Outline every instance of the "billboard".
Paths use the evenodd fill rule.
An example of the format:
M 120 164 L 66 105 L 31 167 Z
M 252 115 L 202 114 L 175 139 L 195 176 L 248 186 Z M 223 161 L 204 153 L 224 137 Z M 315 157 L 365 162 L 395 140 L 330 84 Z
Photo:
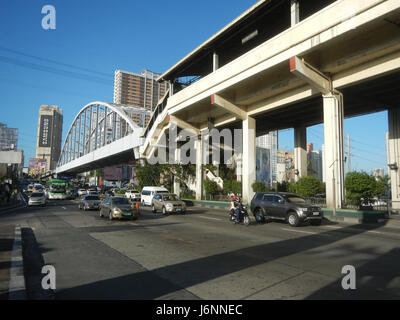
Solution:
M 261 148 L 257 147 L 256 150 L 256 180 L 264 183 L 265 185 L 270 186 L 272 182 L 271 179 L 271 163 L 270 150 L 265 148 Z
M 40 120 L 39 144 L 39 147 L 50 147 L 51 145 L 51 139 L 52 131 L 51 133 L 52 123 L 52 118 L 54 118 L 50 115 L 41 115 Z
M 29 160 L 29 174 L 32 175 L 36 175 L 45 172 L 47 167 L 47 160 L 45 159 L 33 158 Z
M 104 170 L 104 178 L 105 180 L 116 181 L 120 181 L 122 178 L 122 167 L 112 166 L 114 167 L 105 167 Z

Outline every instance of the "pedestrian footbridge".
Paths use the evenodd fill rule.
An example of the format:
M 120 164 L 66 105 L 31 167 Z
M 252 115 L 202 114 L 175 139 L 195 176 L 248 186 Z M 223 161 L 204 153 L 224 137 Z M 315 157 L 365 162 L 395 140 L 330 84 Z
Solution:
M 55 173 L 59 174 L 83 172 L 106 166 L 132 162 L 139 155 L 134 152 L 141 144 L 142 134 L 146 116 L 150 115 L 149 111 L 140 108 L 97 101 L 88 104 L 82 108 L 73 121 L 69 129 L 66 137 Z

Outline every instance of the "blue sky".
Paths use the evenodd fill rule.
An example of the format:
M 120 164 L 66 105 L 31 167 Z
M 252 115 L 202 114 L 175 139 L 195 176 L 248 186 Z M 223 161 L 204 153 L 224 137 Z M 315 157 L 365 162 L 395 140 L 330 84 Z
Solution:
M 136 72 L 146 68 L 156 72 L 163 72 L 256 2 L 255 0 L 205 0 L 201 1 L 187 0 L 162 1 L 156 0 L 139 1 L 117 0 L 68 0 L 0 0 L 0 77 L 1 111 L 0 122 L 19 129 L 19 148 L 25 151 L 26 164 L 28 159 L 35 156 L 35 148 L 39 106 L 43 104 L 56 104 L 64 110 L 64 136 L 77 112 L 89 102 L 99 100 L 112 102 L 114 70 L 120 69 Z M 385 133 L 387 129 L 387 117 L 385 112 L 369 116 L 345 120 L 345 132 L 350 134 L 354 148 L 353 168 L 368 171 L 380 167 L 385 168 Z M 41 12 L 43 5 L 52 4 L 56 10 L 56 30 L 45 30 L 40 26 L 43 16 Z M 324 127 L 318 126 L 308 129 L 308 141 L 314 143 L 316 148 L 321 148 Z M 293 148 L 293 130 L 280 132 L 280 147 Z

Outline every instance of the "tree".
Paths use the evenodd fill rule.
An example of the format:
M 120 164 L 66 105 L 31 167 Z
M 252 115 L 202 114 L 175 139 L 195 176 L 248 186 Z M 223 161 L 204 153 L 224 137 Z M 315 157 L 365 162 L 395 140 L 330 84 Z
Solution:
M 218 194 L 218 186 L 216 182 L 208 180 L 205 180 L 204 183 L 204 189 L 206 193 L 207 194 L 214 195 Z
M 353 172 L 348 174 L 347 175 L 345 181 L 346 195 L 346 199 L 350 204 L 359 206 L 359 207 L 363 204 L 369 204 L 377 191 L 377 182 L 374 177 L 371 176 L 364 172 L 361 173 L 357 172 Z
M 324 185 L 321 181 L 314 177 L 310 176 L 307 176 L 300 178 L 294 185 L 295 192 L 299 195 L 303 197 L 311 197 L 319 193 L 323 193 L 324 189 Z M 291 189 L 291 186 L 289 186 L 289 189 Z
M 260 192 L 268 192 L 269 190 L 269 189 L 263 182 L 259 181 L 255 181 L 252 185 L 253 192 L 257 193 Z

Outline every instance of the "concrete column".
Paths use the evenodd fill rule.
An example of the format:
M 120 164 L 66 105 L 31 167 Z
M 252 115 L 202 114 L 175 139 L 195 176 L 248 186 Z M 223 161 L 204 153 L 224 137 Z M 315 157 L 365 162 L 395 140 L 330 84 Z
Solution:
M 326 196 L 328 208 L 341 208 L 344 201 L 344 146 L 343 117 L 343 96 L 337 92 L 335 93 L 330 93 L 323 96 L 324 129 L 325 162 L 326 178 Z
M 293 26 L 299 23 L 300 21 L 299 1 L 300 0 L 291 0 L 291 26 Z
M 302 177 L 307 176 L 307 144 L 306 127 L 300 127 L 294 129 L 294 150 L 295 172 L 297 173 L 295 176 L 295 181 L 298 181 Z
M 254 193 L 251 186 L 256 180 L 256 122 L 254 118 L 249 117 L 243 121 L 243 149 L 242 160 L 243 158 L 242 167 L 242 199 L 243 203 L 249 204 L 253 197 Z
M 173 190 L 174 194 L 175 194 L 179 197 L 181 192 L 180 183 L 180 179 L 176 176 L 174 176 Z M 176 148 L 175 151 L 175 164 L 180 164 L 181 161 L 180 156 L 180 148 Z
M 203 145 L 201 137 L 196 141 L 195 145 L 196 151 L 196 200 L 201 200 L 202 196 L 203 182 L 202 165 L 203 159 Z
M 219 69 L 219 58 L 218 54 L 214 52 L 213 55 L 213 71 L 217 71 L 215 70 Z
M 400 210 L 400 173 L 399 169 L 400 163 L 400 110 L 396 109 L 388 109 L 388 115 L 389 131 L 387 144 L 388 154 L 388 166 L 389 174 L 391 181 L 392 207 L 393 210 L 398 211 Z

